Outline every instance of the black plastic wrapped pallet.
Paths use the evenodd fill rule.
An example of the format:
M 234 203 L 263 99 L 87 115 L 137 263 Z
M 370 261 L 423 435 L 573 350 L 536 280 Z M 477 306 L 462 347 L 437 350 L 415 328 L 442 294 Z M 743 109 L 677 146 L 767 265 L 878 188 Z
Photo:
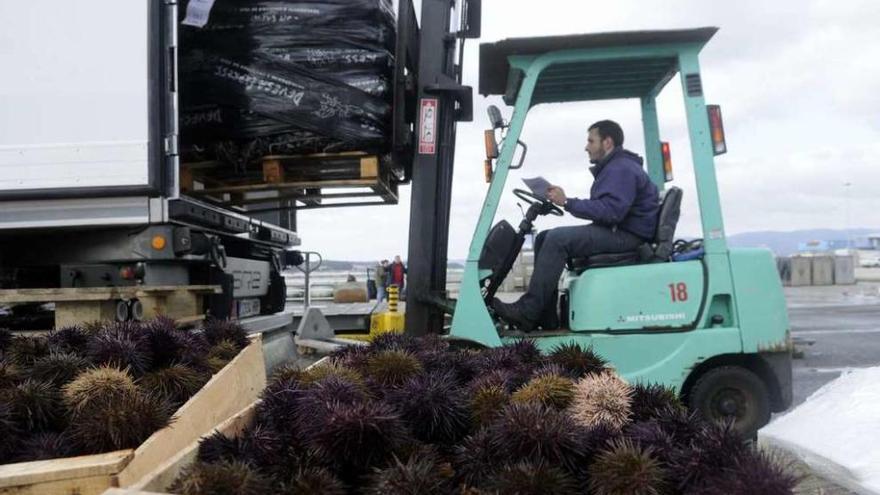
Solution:
M 211 11 L 208 23 L 201 28 L 181 24 L 180 49 L 181 85 L 181 138 L 185 148 L 195 148 L 219 158 L 242 164 L 263 154 L 362 150 L 385 153 L 390 144 L 391 86 L 395 22 L 392 8 L 388 0 L 326 0 L 306 2 L 236 0 L 217 0 Z M 181 20 L 186 14 L 188 3 L 184 2 L 181 9 Z

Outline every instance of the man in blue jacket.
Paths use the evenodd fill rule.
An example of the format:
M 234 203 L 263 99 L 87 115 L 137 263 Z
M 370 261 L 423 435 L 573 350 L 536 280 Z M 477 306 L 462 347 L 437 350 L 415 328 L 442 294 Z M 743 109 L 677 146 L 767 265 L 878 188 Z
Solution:
M 656 231 L 659 206 L 658 190 L 642 167 L 642 157 L 622 148 L 624 138 L 622 128 L 614 121 L 604 120 L 595 123 L 589 127 L 586 149 L 593 167 L 589 168 L 594 177 L 589 199 L 569 198 L 560 186 L 551 186 L 547 193 L 548 199 L 577 218 L 591 220 L 592 224 L 557 228 L 539 233 L 535 241 L 535 269 L 526 294 L 514 303 L 504 303 L 496 298 L 492 306 L 501 318 L 525 331 L 534 330 L 538 325 L 546 330 L 558 328 L 556 295 L 559 279 L 568 258 L 586 257 L 594 254 L 636 251 L 640 245 L 653 239 Z

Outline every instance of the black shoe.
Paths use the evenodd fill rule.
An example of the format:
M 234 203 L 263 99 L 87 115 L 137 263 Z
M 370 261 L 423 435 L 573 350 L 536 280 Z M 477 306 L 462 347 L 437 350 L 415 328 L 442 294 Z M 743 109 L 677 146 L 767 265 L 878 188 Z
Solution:
M 544 331 L 557 330 L 560 326 L 560 321 L 557 309 L 558 303 L 558 292 L 554 291 L 549 304 L 542 313 L 539 319 L 539 325 Z
M 556 311 L 555 308 L 550 308 L 545 310 L 541 317 L 539 321 L 539 325 L 542 330 L 548 331 L 555 330 L 559 329 L 560 325 L 560 320 Z
M 505 303 L 494 297 L 492 306 L 497 316 L 506 322 L 522 331 L 527 332 L 535 330 L 536 326 L 536 322 L 527 317 L 517 303 Z

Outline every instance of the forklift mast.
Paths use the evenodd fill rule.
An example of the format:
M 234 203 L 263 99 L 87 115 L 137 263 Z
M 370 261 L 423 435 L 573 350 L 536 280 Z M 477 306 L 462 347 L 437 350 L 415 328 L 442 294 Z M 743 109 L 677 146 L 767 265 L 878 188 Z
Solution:
M 444 314 L 441 308 L 445 295 L 450 206 L 457 122 L 473 120 L 473 102 L 472 87 L 461 85 L 464 41 L 469 38 L 480 38 L 481 0 L 422 0 L 420 33 L 418 37 L 418 72 L 414 81 L 417 94 L 413 150 L 415 156 L 411 172 L 412 185 L 406 299 L 406 333 L 413 335 L 442 332 Z M 404 29 L 413 17 L 412 3 L 402 0 L 398 19 Z M 409 36 L 402 28 L 398 36 Z

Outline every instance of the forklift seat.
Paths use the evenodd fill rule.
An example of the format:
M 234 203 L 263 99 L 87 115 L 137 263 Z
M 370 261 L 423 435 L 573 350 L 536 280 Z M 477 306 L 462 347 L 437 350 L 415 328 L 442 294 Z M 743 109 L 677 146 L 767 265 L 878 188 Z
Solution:
M 669 261 L 673 251 L 673 244 L 675 231 L 680 215 L 680 208 L 683 191 L 677 187 L 671 187 L 661 196 L 656 233 L 652 242 L 643 244 L 635 251 L 619 253 L 601 253 L 586 257 L 568 259 L 567 268 L 579 274 L 590 268 L 613 267 L 631 265 L 642 263 L 664 262 Z

